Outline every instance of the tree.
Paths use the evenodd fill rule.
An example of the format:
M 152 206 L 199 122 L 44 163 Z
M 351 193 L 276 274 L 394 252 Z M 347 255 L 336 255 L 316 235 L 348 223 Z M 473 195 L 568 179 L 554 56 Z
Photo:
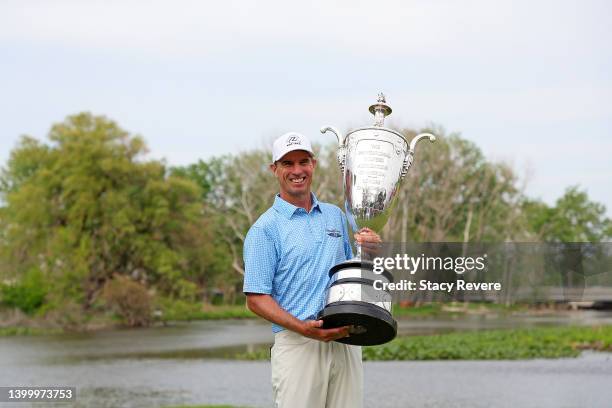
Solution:
M 25 136 L 13 151 L 0 177 L 0 197 L 4 203 L 1 213 L 3 255 L 10 271 L 19 279 L 29 270 L 36 269 L 42 272 L 49 287 L 50 303 L 59 304 L 68 299 L 87 309 L 94 304 L 106 282 L 115 275 L 126 276 L 170 296 L 193 298 L 196 286 L 187 280 L 190 271 L 198 268 L 201 259 L 190 255 L 206 237 L 201 218 L 201 190 L 196 184 L 184 178 L 168 176 L 163 162 L 145 160 L 146 146 L 140 137 L 131 135 L 105 117 L 81 113 L 53 126 L 49 134 L 51 144 L 47 145 Z
M 406 177 L 398 198 L 398 208 L 394 211 L 385 231 L 387 241 L 393 240 L 397 242 L 436 242 L 445 241 L 464 242 L 499 241 L 514 239 L 520 236 L 519 222 L 521 215 L 518 204 L 521 198 L 516 175 L 507 164 L 488 162 L 478 147 L 458 134 L 447 135 L 443 128 L 423 129 L 438 136 L 436 144 L 420 143 L 415 154 L 415 159 Z M 418 133 L 410 129 L 402 131 L 410 140 Z
M 234 156 L 225 156 L 213 158 L 206 162 L 202 161 L 189 166 L 173 168 L 171 174 L 187 177 L 201 187 L 204 204 L 202 211 L 203 220 L 211 231 L 217 251 L 218 268 L 213 283 L 222 289 L 228 297 L 233 298 L 244 274 L 242 255 L 242 248 L 246 234 L 249 228 L 266 209 L 270 207 L 277 189 L 276 182 L 267 167 L 269 163 L 269 153 L 262 150 L 254 150 Z M 221 270 L 222 267 L 228 265 L 233 273 Z M 221 260 L 221 252 L 225 252 L 225 258 Z
M 580 190 L 578 186 L 572 186 L 567 188 L 563 196 L 557 200 L 554 207 L 550 207 L 541 201 L 525 200 L 523 207 L 530 229 L 537 240 L 546 242 L 546 263 L 548 274 L 548 279 L 558 276 L 565 295 L 568 300 L 580 299 L 586 284 L 586 277 L 590 277 L 592 283 L 609 284 L 609 280 L 600 272 L 608 270 L 610 255 L 606 248 L 598 243 L 609 241 L 612 237 L 612 221 L 606 217 L 606 209 L 602 204 L 589 200 L 587 193 Z
M 606 217 L 606 209 L 604 205 L 589 200 L 587 193 L 580 190 L 578 186 L 573 186 L 566 189 L 564 195 L 557 200 L 554 207 L 550 207 L 541 201 L 525 200 L 523 204 L 523 210 L 527 217 L 529 227 L 538 239 L 548 242 L 598 242 L 609 241 L 612 237 L 612 220 Z
M 171 174 L 188 178 L 200 186 L 204 203 L 203 218 L 212 231 L 217 261 L 213 279 L 209 283 L 221 288 L 231 298 L 240 285 L 244 271 L 242 252 L 245 237 L 250 227 L 264 211 L 270 207 L 278 190 L 278 183 L 269 169 L 270 153 L 262 148 L 232 156 L 215 157 L 205 161 L 201 160 L 188 166 L 171 168 Z M 342 183 L 336 159 L 336 148 L 314 146 L 317 163 L 314 180 L 313 189 L 320 200 L 340 204 L 342 197 Z M 231 272 L 226 271 L 229 262 Z

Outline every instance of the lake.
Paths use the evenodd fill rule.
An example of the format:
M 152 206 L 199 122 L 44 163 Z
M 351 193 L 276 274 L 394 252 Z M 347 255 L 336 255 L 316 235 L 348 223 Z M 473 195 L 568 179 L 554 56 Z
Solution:
M 261 361 L 251 362 L 219 359 L 228 351 L 249 349 L 272 342 L 272 334 L 268 323 L 254 320 L 184 322 L 170 326 L 131 330 L 113 330 L 84 334 L 0 338 L 0 386 L 38 386 L 61 385 L 78 387 L 76 403 L 54 406 L 95 407 L 156 407 L 181 404 L 229 404 L 257 407 L 271 406 L 270 371 L 269 362 Z M 509 361 L 364 362 L 366 406 L 374 408 L 409 407 L 447 408 L 460 407 L 611 407 L 612 396 L 612 353 L 587 352 L 574 359 Z M 612 313 L 585 311 L 535 315 L 517 315 L 507 316 L 473 315 L 442 319 L 404 319 L 399 322 L 399 332 L 405 335 L 502 328 L 548 326 L 570 324 L 612 324 Z M 0 405 L 24 408 L 26 403 Z M 50 406 L 54 404 L 36 403 L 35 407 Z

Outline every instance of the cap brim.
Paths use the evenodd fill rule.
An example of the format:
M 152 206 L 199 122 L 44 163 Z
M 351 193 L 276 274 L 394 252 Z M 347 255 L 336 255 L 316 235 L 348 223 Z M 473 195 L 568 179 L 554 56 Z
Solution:
M 281 152 L 281 155 L 277 158 L 273 158 L 273 163 L 280 160 L 287 154 L 294 151 L 304 151 L 310 154 L 310 156 L 314 158 L 314 152 L 310 150 L 299 147 L 301 148 L 288 149 L 287 151 Z

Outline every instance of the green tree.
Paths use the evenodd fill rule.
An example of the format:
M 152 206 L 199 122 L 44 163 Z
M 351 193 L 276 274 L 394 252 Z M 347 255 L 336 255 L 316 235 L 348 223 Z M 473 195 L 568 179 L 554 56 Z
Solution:
M 272 204 L 274 195 L 277 190 L 276 182 L 268 169 L 269 153 L 262 150 L 254 150 L 234 156 L 228 155 L 214 158 L 184 167 L 173 168 L 171 174 L 187 177 L 200 186 L 203 193 L 204 206 L 202 210 L 203 219 L 212 234 L 214 246 L 210 253 L 213 264 L 214 275 L 209 283 L 221 289 L 231 301 L 239 290 L 244 272 L 242 256 L 242 246 L 248 229 L 267 208 Z
M 206 251 L 209 255 L 208 277 L 207 286 L 213 285 L 222 289 L 231 299 L 240 288 L 244 271 L 242 252 L 243 243 L 248 230 L 261 214 L 271 206 L 278 189 L 277 181 L 269 169 L 270 151 L 263 149 L 256 149 L 233 156 L 229 155 L 208 159 L 187 166 L 171 168 L 171 174 L 188 178 L 200 186 L 204 202 L 203 215 L 206 223 L 212 231 L 214 247 Z M 336 158 L 336 148 L 330 144 L 328 147 L 314 146 L 317 163 L 314 180 L 313 188 L 319 199 L 337 204 L 342 202 L 342 184 Z
M 385 230 L 387 240 L 399 242 L 430 242 L 451 241 L 458 242 L 511 240 L 521 237 L 521 215 L 518 204 L 521 198 L 521 192 L 517 186 L 518 179 L 512 168 L 503 163 L 494 163 L 487 161 L 479 148 L 474 144 L 455 133 L 448 135 L 440 126 L 421 131 L 433 133 L 438 137 L 434 144 L 421 142 L 416 150 L 415 159 L 403 183 L 397 206 Z M 416 134 L 415 130 L 407 129 L 402 132 L 411 140 Z
M 581 190 L 577 185 L 567 188 L 563 196 L 556 201 L 555 206 L 551 207 L 540 201 L 526 200 L 523 204 L 523 210 L 528 221 L 528 226 L 537 240 L 554 244 L 548 246 L 548 252 L 545 265 L 548 269 L 548 279 L 553 279 L 558 276 L 565 295 L 569 298 L 580 298 L 588 281 L 592 285 L 610 285 L 609 274 L 600 273 L 609 269 L 609 255 L 603 246 L 588 243 L 609 242 L 612 237 L 612 221 L 606 217 L 606 208 L 601 204 L 590 200 L 586 192 Z
M 5 262 L 5 272 L 19 279 L 29 270 L 36 269 L 41 271 L 49 288 L 47 302 L 53 307 L 69 300 L 87 308 L 94 304 L 106 282 L 114 275 L 126 276 L 170 296 L 194 298 L 197 286 L 187 279 L 191 271 L 200 269 L 201 259 L 193 255 L 200 243 L 207 239 L 205 225 L 201 217 L 202 208 L 200 187 L 187 179 L 168 175 L 162 162 L 145 160 L 146 147 L 141 137 L 131 135 L 107 118 L 81 112 L 53 126 L 49 134 L 51 144 L 47 145 L 25 136 L 14 150 L 0 176 L 1 224 L 0 244 Z
M 530 229 L 539 240 L 550 242 L 602 242 L 609 241 L 612 237 L 612 220 L 606 217 L 606 209 L 604 205 L 591 201 L 585 191 L 580 190 L 578 186 L 572 186 L 567 189 L 562 197 L 557 200 L 554 207 L 550 207 L 541 201 L 527 200 L 523 203 L 523 210 L 526 215 Z

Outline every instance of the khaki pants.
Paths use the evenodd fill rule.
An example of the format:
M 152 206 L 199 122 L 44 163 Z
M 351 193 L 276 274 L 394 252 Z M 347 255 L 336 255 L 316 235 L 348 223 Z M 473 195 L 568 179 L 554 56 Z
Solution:
M 363 404 L 363 373 L 361 347 L 332 342 L 327 343 L 304 337 L 298 334 L 287 330 L 283 330 L 275 335 L 275 341 L 271 352 L 272 382 L 275 408 L 361 408 Z

